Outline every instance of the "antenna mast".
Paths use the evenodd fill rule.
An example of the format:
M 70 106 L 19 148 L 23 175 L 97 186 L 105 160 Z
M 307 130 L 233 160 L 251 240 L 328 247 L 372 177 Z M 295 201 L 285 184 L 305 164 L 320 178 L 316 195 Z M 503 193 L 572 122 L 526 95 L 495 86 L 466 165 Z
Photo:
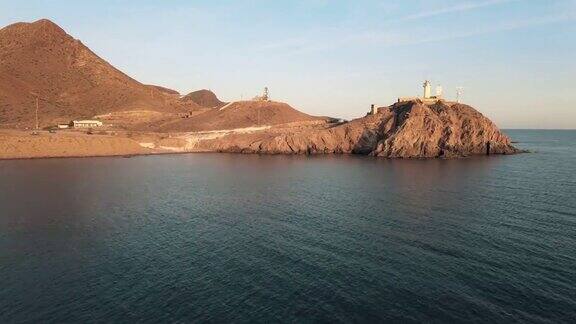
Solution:
M 457 87 L 456 90 L 456 99 L 457 103 L 460 103 L 461 102 L 461 98 L 463 94 L 464 90 L 464 88 L 462 87 Z
M 39 104 L 39 100 L 37 96 L 36 97 L 35 103 L 36 102 L 35 119 L 36 123 L 35 128 L 37 131 L 39 128 L 39 120 L 38 116 Z
M 39 109 L 39 95 L 35 92 L 30 91 L 30 93 L 33 97 L 34 95 L 35 103 L 35 133 L 38 133 L 36 132 L 39 128 L 39 119 L 38 115 Z

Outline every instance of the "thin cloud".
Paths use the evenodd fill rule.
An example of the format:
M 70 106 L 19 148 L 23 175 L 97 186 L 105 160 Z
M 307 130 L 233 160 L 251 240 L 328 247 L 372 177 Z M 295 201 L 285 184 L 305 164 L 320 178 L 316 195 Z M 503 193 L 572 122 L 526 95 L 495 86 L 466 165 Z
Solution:
M 401 31 L 396 32 L 392 31 L 383 32 L 379 30 L 372 30 L 363 32 L 349 33 L 341 33 L 337 39 L 332 39 L 329 41 L 317 42 L 312 39 L 304 37 L 266 45 L 260 48 L 262 50 L 283 50 L 284 54 L 290 56 L 339 48 L 369 46 L 380 46 L 391 47 L 415 45 L 439 42 L 443 42 L 508 31 L 537 26 L 576 20 L 576 12 L 565 13 L 524 19 L 522 20 L 510 21 L 468 31 L 452 32 L 425 37 L 421 35 L 408 34 Z
M 462 3 L 457 5 L 442 8 L 434 10 L 429 10 L 405 16 L 393 21 L 394 22 L 413 20 L 438 16 L 448 14 L 469 11 L 492 6 L 500 5 L 505 3 L 514 2 L 520 0 L 486 0 L 488 1 Z
M 309 34 L 298 37 L 272 42 L 259 46 L 258 50 L 268 51 L 271 50 L 282 50 L 286 51 L 291 55 L 298 54 L 304 52 L 310 52 L 337 47 L 352 42 L 368 43 L 380 38 L 381 43 L 383 39 L 391 43 L 402 43 L 406 37 L 400 34 L 390 32 L 383 34 L 373 31 L 357 32 L 352 34 L 339 27 L 333 27 L 331 28 L 324 28 L 315 32 L 316 37 Z M 386 21 L 385 24 L 392 24 L 405 21 L 421 19 L 453 13 L 469 11 L 511 2 L 522 1 L 520 0 L 484 0 L 486 1 L 468 2 L 459 4 L 434 10 L 428 10 L 405 16 L 392 20 Z M 343 36 L 336 40 L 318 42 L 314 39 L 329 39 L 331 34 L 339 34 Z
M 390 46 L 416 45 L 430 43 L 447 41 L 472 37 L 495 33 L 508 31 L 537 26 L 576 20 L 576 14 L 572 13 L 566 13 L 522 20 L 509 22 L 486 28 L 472 31 L 448 34 L 426 38 L 412 39 L 407 38 L 405 39 L 398 38 L 391 42 L 389 37 L 382 38 L 381 41 L 377 41 L 373 43 Z

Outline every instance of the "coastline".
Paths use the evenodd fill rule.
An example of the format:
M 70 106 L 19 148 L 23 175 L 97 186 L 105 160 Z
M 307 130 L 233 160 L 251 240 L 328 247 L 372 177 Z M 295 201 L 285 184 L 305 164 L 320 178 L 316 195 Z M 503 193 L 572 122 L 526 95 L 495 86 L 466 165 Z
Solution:
M 120 135 L 107 135 L 95 134 L 91 135 L 81 132 L 72 132 L 66 131 L 53 134 L 42 130 L 39 135 L 32 135 L 29 131 L 0 129 L 0 161 L 73 158 L 120 157 L 130 158 L 138 156 L 191 154 L 198 153 L 214 153 L 274 155 L 360 155 L 356 153 L 338 152 L 326 153 L 318 152 L 285 154 L 287 153 L 232 151 L 196 147 L 191 149 L 183 147 L 164 147 L 150 148 L 139 142 L 133 137 L 160 137 L 167 136 L 170 140 L 181 139 L 181 135 L 175 135 L 171 138 L 169 134 L 152 133 L 138 134 L 130 136 L 126 134 Z M 466 158 L 484 155 L 482 154 L 471 154 L 466 156 L 446 158 L 442 157 L 378 157 L 388 159 L 409 159 L 413 160 L 424 159 L 445 159 Z M 520 150 L 515 153 L 528 153 Z M 506 154 L 493 154 L 497 155 L 508 155 Z
M 247 155 L 305 155 L 322 156 L 333 155 L 366 156 L 378 159 L 391 160 L 455 160 L 486 156 L 481 154 L 474 154 L 467 156 L 445 158 L 447 157 L 436 157 L 432 158 L 428 157 L 391 157 L 393 158 L 387 157 L 371 156 L 351 153 L 329 153 L 293 154 L 271 153 L 257 153 L 235 152 L 216 151 L 204 150 L 199 150 L 195 151 L 184 151 L 178 152 L 174 151 L 170 152 L 154 152 L 144 153 L 124 154 L 120 153 L 116 154 L 98 155 L 71 155 L 61 156 L 57 155 L 35 156 L 9 157 L 2 157 L 0 153 L 0 161 L 37 160 L 60 159 L 74 159 L 97 158 L 107 158 L 111 157 L 122 158 L 128 158 L 144 156 L 174 155 L 197 154 L 224 154 Z M 493 154 L 490 156 L 498 156 L 513 155 L 527 153 L 535 153 L 528 150 L 522 150 L 511 154 Z

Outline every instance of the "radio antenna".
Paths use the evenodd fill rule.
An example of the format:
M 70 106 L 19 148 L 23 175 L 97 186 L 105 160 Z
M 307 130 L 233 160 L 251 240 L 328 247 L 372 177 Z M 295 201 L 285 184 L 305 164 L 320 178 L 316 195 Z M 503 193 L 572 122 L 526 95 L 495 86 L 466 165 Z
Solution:
M 456 99 L 457 103 L 460 103 L 464 92 L 464 88 L 462 87 L 457 87 L 456 90 Z

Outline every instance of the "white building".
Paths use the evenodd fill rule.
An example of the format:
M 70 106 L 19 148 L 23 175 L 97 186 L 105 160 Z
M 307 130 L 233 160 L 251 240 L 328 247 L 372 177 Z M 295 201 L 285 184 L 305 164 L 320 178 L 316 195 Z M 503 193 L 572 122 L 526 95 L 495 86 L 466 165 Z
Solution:
M 434 97 L 432 94 L 432 85 L 430 81 L 426 80 L 423 85 L 423 97 L 399 97 L 397 102 L 403 102 L 419 100 L 426 104 L 433 104 L 442 99 L 443 91 L 441 86 L 437 86 L 436 90 L 436 94 Z
M 103 123 L 101 121 L 93 120 L 76 120 L 71 122 L 72 127 L 77 128 L 90 128 L 99 127 L 103 126 Z
M 426 80 L 423 85 L 424 91 L 423 97 L 424 99 L 428 99 L 431 98 L 431 85 L 430 81 Z

